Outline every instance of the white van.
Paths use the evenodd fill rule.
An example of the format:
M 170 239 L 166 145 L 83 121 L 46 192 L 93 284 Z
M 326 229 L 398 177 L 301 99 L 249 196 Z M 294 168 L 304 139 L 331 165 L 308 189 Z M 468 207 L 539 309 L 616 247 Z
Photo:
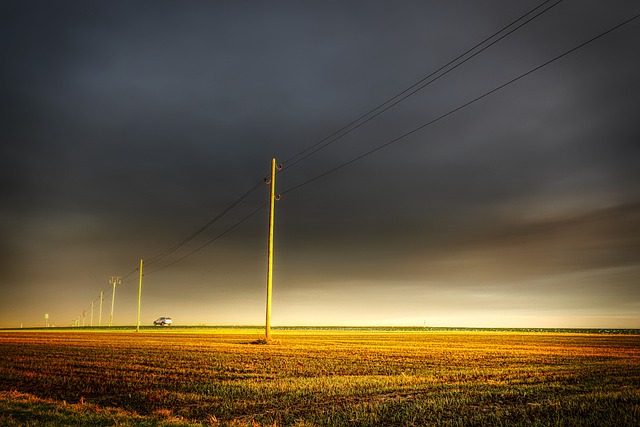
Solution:
M 154 321 L 154 326 L 171 326 L 172 324 L 172 319 L 169 317 L 160 317 L 160 318 Z

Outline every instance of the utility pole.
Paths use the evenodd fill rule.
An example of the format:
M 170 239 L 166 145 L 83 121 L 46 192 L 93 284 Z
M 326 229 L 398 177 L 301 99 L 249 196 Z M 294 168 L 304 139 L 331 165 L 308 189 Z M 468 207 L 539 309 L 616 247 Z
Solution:
M 99 314 L 98 325 L 100 328 L 101 324 L 102 314 L 103 294 L 103 291 L 100 291 L 100 297 Z
M 136 332 L 139 332 L 140 324 L 140 317 L 141 295 L 142 282 L 143 274 L 143 261 L 144 260 L 140 259 L 139 268 L 139 284 L 138 297 L 137 318 Z
M 110 276 L 109 283 L 113 285 L 112 298 L 111 310 L 110 314 L 109 327 L 111 327 L 113 322 L 113 313 L 114 309 L 115 295 L 116 285 L 120 285 L 121 283 L 121 277 L 117 276 Z
M 90 326 L 93 327 L 94 309 L 94 301 L 91 302 L 90 315 Z
M 48 328 L 49 326 L 49 314 L 47 313 L 46 312 L 44 316 L 45 320 L 45 327 Z
M 275 185 L 276 169 L 281 169 L 281 166 L 276 166 L 276 159 L 272 157 L 271 166 L 271 174 L 269 182 L 270 186 L 269 230 L 268 239 L 268 259 L 267 282 L 266 320 L 265 333 L 265 341 L 269 342 L 271 338 L 270 334 L 271 324 L 272 287 L 273 259 L 273 235 L 274 223 L 275 201 L 279 200 L 280 196 L 275 194 Z
M 82 321 L 82 327 L 86 326 L 85 325 L 85 318 L 86 310 L 83 310 L 81 317 Z

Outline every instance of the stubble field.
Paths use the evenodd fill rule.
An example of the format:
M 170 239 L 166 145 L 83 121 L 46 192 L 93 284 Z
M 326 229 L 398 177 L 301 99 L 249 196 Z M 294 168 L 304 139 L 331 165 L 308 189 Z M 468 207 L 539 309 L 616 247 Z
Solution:
M 640 335 L 482 332 L 282 331 L 275 332 L 276 345 L 254 344 L 260 331 L 242 330 L 188 331 L 164 330 L 137 333 L 93 331 L 63 332 L 0 332 L 0 426 L 48 425 L 132 425 L 297 426 L 548 425 L 640 426 Z

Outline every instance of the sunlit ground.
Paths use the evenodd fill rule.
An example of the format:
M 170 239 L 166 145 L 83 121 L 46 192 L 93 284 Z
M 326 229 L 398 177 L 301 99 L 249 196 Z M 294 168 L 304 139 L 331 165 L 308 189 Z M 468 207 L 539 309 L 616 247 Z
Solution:
M 205 331 L 158 328 L 135 333 L 130 331 L 0 332 L 0 424 L 5 425 L 136 425 L 333 426 L 356 425 L 602 425 L 636 425 L 640 417 L 640 335 L 556 333 L 345 330 L 303 331 L 275 331 L 272 345 L 254 344 L 265 332 L 259 329 L 210 329 Z

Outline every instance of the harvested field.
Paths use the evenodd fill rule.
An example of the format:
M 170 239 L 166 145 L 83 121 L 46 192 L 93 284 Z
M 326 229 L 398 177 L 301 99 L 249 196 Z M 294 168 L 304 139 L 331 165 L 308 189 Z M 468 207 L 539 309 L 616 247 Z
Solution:
M 640 418 L 640 335 L 492 332 L 279 331 L 274 334 L 278 342 L 270 345 L 255 344 L 259 330 L 182 331 L 165 329 L 138 333 L 93 331 L 69 332 L 0 332 L 0 425 L 144 425 L 287 426 L 552 425 L 638 425 Z

